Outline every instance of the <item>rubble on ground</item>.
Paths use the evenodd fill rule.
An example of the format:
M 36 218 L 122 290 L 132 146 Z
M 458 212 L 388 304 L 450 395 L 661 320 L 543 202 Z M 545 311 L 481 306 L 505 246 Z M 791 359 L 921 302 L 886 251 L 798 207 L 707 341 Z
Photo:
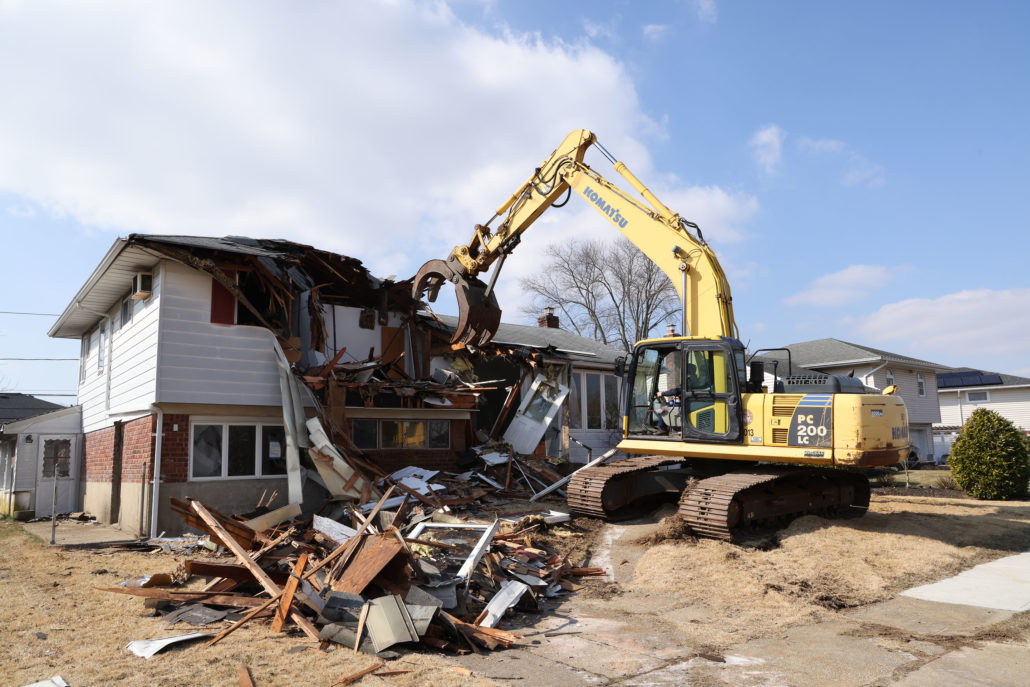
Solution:
M 138 596 L 161 617 L 164 628 L 181 630 L 176 635 L 135 641 L 127 649 L 147 658 L 173 643 L 207 639 L 195 646 L 210 646 L 251 622 L 270 622 L 274 631 L 297 630 L 325 651 L 336 645 L 390 659 L 401 651 L 419 648 L 461 654 L 509 648 L 520 636 L 504 627 L 511 611 L 539 612 L 581 586 L 580 578 L 606 575 L 603 569 L 585 567 L 549 543 L 576 536 L 567 513 L 528 502 L 528 498 L 563 478 L 560 472 L 546 461 L 521 458 L 501 443 L 478 448 L 482 465 L 460 474 L 409 467 L 385 476 L 355 469 L 350 482 L 364 481 L 363 493 L 378 493 L 376 501 L 331 496 L 314 514 L 304 515 L 296 504 L 272 509 L 273 497 L 263 497 L 252 512 L 227 515 L 196 500 L 172 500 L 172 507 L 191 528 L 207 535 L 146 540 L 139 548 L 172 550 L 187 556 L 177 571 L 160 571 L 101 591 Z M 197 631 L 181 632 L 182 625 L 195 626 Z

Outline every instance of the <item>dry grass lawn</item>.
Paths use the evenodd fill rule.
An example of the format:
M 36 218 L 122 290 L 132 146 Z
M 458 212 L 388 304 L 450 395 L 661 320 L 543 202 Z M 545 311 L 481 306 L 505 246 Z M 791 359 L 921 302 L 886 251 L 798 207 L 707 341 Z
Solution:
M 666 608 L 662 618 L 675 624 L 687 643 L 716 647 L 772 635 L 788 626 L 829 619 L 840 610 L 888 599 L 906 588 L 945 578 L 979 563 L 1030 550 L 1030 502 L 992 502 L 911 497 L 875 497 L 869 512 L 862 519 L 835 521 L 809 516 L 796 520 L 778 536 L 779 545 L 768 550 L 742 547 L 710 540 L 669 541 L 649 548 L 638 561 L 633 579 L 617 604 L 632 604 L 634 595 L 654 596 L 658 589 Z
M 150 659 L 141 659 L 124 649 L 131 640 L 157 638 L 197 631 L 220 631 L 221 622 L 199 629 L 182 623 L 170 628 L 143 608 L 143 599 L 95 591 L 94 587 L 114 587 L 123 580 L 157 572 L 173 572 L 180 561 L 170 554 L 127 552 L 104 553 L 51 550 L 10 522 L 0 522 L 0 625 L 5 629 L 0 650 L 0 683 L 16 687 L 60 675 L 73 687 L 110 685 L 150 687 L 238 685 L 238 665 L 248 664 L 257 687 L 296 685 L 327 687 L 345 676 L 372 665 L 377 659 L 333 645 L 326 654 L 311 648 L 315 644 L 300 634 L 272 634 L 267 623 L 254 622 L 207 650 L 200 643 L 169 648 Z M 410 670 L 414 672 L 392 677 L 367 676 L 360 681 L 361 687 L 492 684 L 453 672 L 446 655 L 411 653 L 388 663 L 386 670 Z

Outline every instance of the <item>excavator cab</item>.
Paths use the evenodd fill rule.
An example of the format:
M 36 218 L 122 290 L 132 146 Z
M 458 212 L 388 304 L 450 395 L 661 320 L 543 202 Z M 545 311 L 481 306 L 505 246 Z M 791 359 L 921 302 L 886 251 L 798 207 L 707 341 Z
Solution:
M 682 339 L 643 342 L 634 351 L 626 397 L 625 424 L 626 436 L 665 438 L 696 442 L 739 442 L 741 438 L 741 392 L 743 375 L 744 351 L 739 342 L 729 339 Z

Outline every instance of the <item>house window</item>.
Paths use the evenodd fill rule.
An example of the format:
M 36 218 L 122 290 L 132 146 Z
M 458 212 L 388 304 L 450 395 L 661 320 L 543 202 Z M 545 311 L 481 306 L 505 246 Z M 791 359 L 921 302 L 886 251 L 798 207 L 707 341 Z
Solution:
M 80 347 L 80 354 L 79 379 L 80 383 L 85 381 L 86 373 L 86 362 L 89 354 L 90 346 L 91 334 L 87 333 L 82 337 Z
M 449 434 L 450 424 L 449 420 L 379 420 L 380 436 L 380 449 L 447 449 L 450 445 L 450 439 Z
M 135 302 L 130 297 L 126 297 L 121 303 L 120 312 L 120 327 L 124 328 L 126 326 L 131 322 L 134 312 L 134 306 Z
M 967 397 L 967 401 L 971 403 L 985 402 L 989 401 L 989 391 L 970 391 L 966 393 Z
M 620 429 L 619 390 L 619 380 L 616 376 L 592 372 L 574 372 L 570 375 L 569 412 L 569 425 L 571 429 Z
M 886 370 L 886 386 L 890 386 L 895 384 L 895 379 L 894 374 L 892 369 L 888 368 Z
M 367 449 L 375 449 L 379 447 L 378 438 L 378 421 L 373 419 L 353 419 L 352 426 L 353 441 L 358 448 Z
M 281 425 L 241 422 L 199 421 L 191 424 L 190 476 L 194 479 L 239 478 L 286 475 L 285 454 L 285 434 Z
M 98 338 L 99 342 L 98 347 L 97 370 L 98 374 L 103 373 L 105 361 L 106 338 L 106 325 L 102 325 L 98 331 Z
M 59 478 L 66 478 L 70 475 L 71 441 L 67 439 L 49 439 L 44 441 L 43 464 L 42 478 L 53 479 L 55 475 Z
M 917 373 L 917 379 L 918 395 L 921 397 L 926 397 L 925 380 L 923 373 Z

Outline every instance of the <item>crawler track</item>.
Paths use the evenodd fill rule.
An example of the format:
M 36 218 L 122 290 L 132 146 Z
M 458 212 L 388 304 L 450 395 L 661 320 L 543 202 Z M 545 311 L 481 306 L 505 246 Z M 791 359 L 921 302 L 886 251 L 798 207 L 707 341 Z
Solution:
M 810 514 L 851 517 L 863 514 L 869 506 L 869 481 L 862 475 L 841 470 L 771 467 L 729 473 L 700 481 L 681 496 L 679 511 L 694 531 L 703 536 L 726 540 L 750 530 L 779 527 L 800 516 Z
M 793 467 L 759 466 L 712 476 L 711 460 L 706 465 L 669 457 L 647 456 L 629 458 L 609 465 L 583 469 L 574 475 L 568 486 L 568 505 L 573 512 L 606 519 L 622 518 L 633 504 L 644 503 L 652 506 L 656 501 L 679 495 L 679 512 L 699 536 L 729 540 L 745 533 L 784 526 L 796 517 L 808 514 L 842 517 L 862 515 L 869 506 L 869 482 L 863 475 L 840 470 Z M 702 478 L 688 490 L 684 491 L 689 475 Z M 659 470 L 674 466 L 683 469 Z
M 658 468 L 684 463 L 682 459 L 653 456 L 628 458 L 608 465 L 582 469 L 573 476 L 567 488 L 567 501 L 570 509 L 578 513 L 608 519 L 615 516 L 628 505 L 645 497 L 666 493 L 676 488 L 676 484 L 656 484 L 653 479 L 645 483 L 641 478 L 648 476 Z

